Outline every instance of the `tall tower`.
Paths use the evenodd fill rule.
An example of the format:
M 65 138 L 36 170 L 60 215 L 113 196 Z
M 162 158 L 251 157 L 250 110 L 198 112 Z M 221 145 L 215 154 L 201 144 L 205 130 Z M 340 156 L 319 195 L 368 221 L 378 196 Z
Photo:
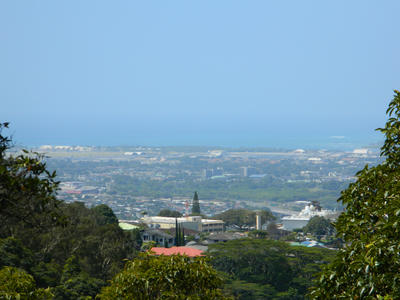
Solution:
M 256 230 L 260 230 L 262 229 L 261 218 L 261 212 L 257 211 L 256 214 Z
M 201 211 L 200 213 L 200 208 L 198 196 L 197 191 L 195 191 L 192 203 L 192 215 L 200 215 Z

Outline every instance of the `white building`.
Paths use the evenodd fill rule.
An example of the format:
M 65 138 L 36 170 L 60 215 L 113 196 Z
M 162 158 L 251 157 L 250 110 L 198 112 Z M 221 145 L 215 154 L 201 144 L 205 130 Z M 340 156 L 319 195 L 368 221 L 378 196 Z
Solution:
M 221 220 L 204 219 L 200 216 L 191 216 L 178 218 L 170 217 L 150 216 L 146 216 L 140 219 L 142 222 L 147 225 L 151 228 L 162 229 L 168 229 L 175 228 L 176 222 L 184 228 L 193 230 L 201 232 L 224 232 L 224 222 Z

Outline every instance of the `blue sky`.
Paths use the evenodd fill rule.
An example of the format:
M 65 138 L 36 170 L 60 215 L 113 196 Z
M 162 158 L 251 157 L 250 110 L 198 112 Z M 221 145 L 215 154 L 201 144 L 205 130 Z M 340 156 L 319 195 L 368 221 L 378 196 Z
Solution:
M 17 142 L 29 145 L 52 144 L 119 145 L 151 144 L 156 145 L 187 145 L 204 144 L 240 146 L 284 146 L 287 140 L 303 142 L 323 137 L 344 136 L 373 142 L 378 138 L 373 129 L 384 125 L 386 108 L 395 88 L 400 89 L 400 20 L 398 16 L 400 1 L 128 1 L 102 1 L 96 0 L 74 1 L 21 1 L 0 1 L 0 120 L 11 122 L 11 130 Z

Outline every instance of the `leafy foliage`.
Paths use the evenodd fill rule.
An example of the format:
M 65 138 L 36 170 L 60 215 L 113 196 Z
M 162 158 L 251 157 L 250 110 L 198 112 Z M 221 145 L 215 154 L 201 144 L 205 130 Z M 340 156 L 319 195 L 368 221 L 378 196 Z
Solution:
M 162 209 L 158 214 L 158 216 L 167 217 L 173 217 L 178 218 L 183 216 L 182 213 L 178 212 L 178 211 L 166 209 Z
M 219 219 L 224 221 L 226 226 L 235 225 L 241 227 L 246 226 L 248 227 L 256 225 L 256 212 L 251 210 L 243 209 L 231 209 L 221 213 L 213 216 L 214 219 Z M 260 211 L 261 219 L 261 223 L 266 223 L 264 222 L 275 220 L 275 218 L 270 211 L 264 210 Z
M 389 119 L 386 124 L 385 128 L 378 129 L 387 136 L 385 142 L 381 149 L 381 155 L 386 157 L 386 161 L 378 166 L 370 168 L 367 166 L 357 174 L 357 181 L 343 191 L 339 200 L 345 205 L 346 209 L 341 215 L 335 224 L 338 237 L 342 238 L 347 244 L 338 254 L 335 260 L 324 270 L 310 294 L 313 299 L 397 299 L 400 294 L 400 260 L 399 256 L 400 250 L 400 154 L 400 91 L 395 91 L 394 98 L 389 105 L 387 112 Z
M 200 258 L 192 259 L 186 256 L 175 255 L 171 256 L 153 256 L 147 253 L 140 255 L 132 261 L 127 262 L 123 271 L 112 280 L 110 286 L 104 288 L 98 297 L 101 299 L 197 299 L 226 299 L 219 288 L 222 284 L 222 280 L 214 269 L 206 263 L 206 259 L 201 257 Z
M 268 237 L 268 232 L 264 230 L 253 230 L 248 233 L 248 236 L 254 238 L 263 239 Z
M 55 179 L 55 172 L 51 173 L 46 169 L 46 164 L 40 161 L 44 157 L 39 154 L 26 151 L 22 154 L 15 157 L 6 154 L 6 150 L 11 146 L 11 139 L 2 135 L 3 129 L 8 128 L 8 123 L 0 124 L 0 229 L 0 239 L 23 231 L 27 228 L 32 228 L 36 230 L 52 226 L 63 221 L 58 208 L 60 201 L 56 200 L 55 193 L 58 187 L 58 183 Z
M 10 266 L 20 268 L 27 270 L 31 269 L 34 263 L 34 258 L 33 254 L 30 250 L 23 246 L 21 241 L 13 237 L 9 237 L 5 239 L 0 239 L 0 268 L 6 266 Z
M 46 234 L 41 236 L 43 244 L 48 246 L 44 250 L 43 248 L 45 261 L 53 260 L 62 266 L 72 254 L 76 256 L 83 271 L 91 276 L 105 280 L 110 278 L 118 272 L 123 266 L 122 260 L 126 258 L 132 258 L 141 247 L 137 242 L 137 237 L 128 232 L 124 232 L 117 224 L 104 224 L 104 219 L 99 217 L 97 212 L 85 207 L 83 203 L 76 202 L 71 204 L 63 204 L 61 208 L 63 212 L 69 221 L 68 226 L 54 228 Z
M 196 192 L 195 190 L 192 204 L 192 210 L 191 214 L 194 215 L 200 215 L 201 213 L 199 201 L 197 190 Z
M 101 225 L 112 224 L 118 224 L 118 220 L 111 208 L 104 204 L 100 204 L 92 208 L 92 212 L 93 211 L 99 216 L 100 220 L 96 221 Z
M 7 129 L 8 123 L 0 124 L 0 267 L 19 268 L 24 271 L 14 271 L 17 269 L 6 269 L 9 275 L 21 276 L 28 280 L 32 277 L 32 282 L 43 288 L 52 287 L 55 299 L 77 299 L 81 297 L 94 296 L 104 284 L 106 280 L 110 279 L 123 268 L 123 259 L 130 259 L 135 256 L 141 245 L 137 232 L 124 232 L 119 228 L 117 219 L 111 209 L 105 205 L 100 205 L 91 209 L 85 207 L 83 203 L 74 203 L 68 204 L 56 199 L 58 184 L 55 178 L 56 174 L 48 171 L 41 155 L 25 151 L 20 155 L 14 156 L 7 152 L 11 146 L 11 139 L 2 135 L 2 130 Z M 71 264 L 70 257 L 74 257 L 74 266 L 80 271 L 67 276 L 65 267 Z
M 32 276 L 27 273 L 23 270 L 13 267 L 5 267 L 0 270 L 0 299 L 16 299 L 33 299 L 31 300 L 40 299 L 52 299 L 53 295 L 49 289 L 38 289 L 34 280 Z
M 276 295 L 276 291 L 271 285 L 267 284 L 263 285 L 239 280 L 231 280 L 225 285 L 224 289 L 228 292 L 232 294 L 237 299 L 244 300 L 273 299 L 273 296 Z
M 240 299 L 286 299 L 281 297 L 286 297 L 288 293 L 296 293 L 302 297 L 306 294 L 307 290 L 310 286 L 313 278 L 321 269 L 323 265 L 331 260 L 335 254 L 333 250 L 299 247 L 292 247 L 286 243 L 272 240 L 258 239 L 240 239 L 222 243 L 218 243 L 209 246 L 209 255 L 213 266 L 218 270 L 227 273 L 229 280 L 224 289 L 231 290 L 234 295 Z
M 335 229 L 331 222 L 327 219 L 321 216 L 314 216 L 308 221 L 307 225 L 303 227 L 303 232 L 306 233 L 310 233 L 316 236 L 328 235 L 332 235 L 333 234 Z
M 185 244 L 185 240 L 184 229 L 177 221 L 177 219 L 176 218 L 175 231 L 175 246 L 184 246 Z
M 63 271 L 61 278 L 61 284 L 53 289 L 54 293 L 54 299 L 85 299 L 88 297 L 95 297 L 99 290 L 105 285 L 104 281 L 91 277 L 86 273 L 82 271 L 78 260 L 75 256 L 71 256 L 66 262 L 64 266 Z

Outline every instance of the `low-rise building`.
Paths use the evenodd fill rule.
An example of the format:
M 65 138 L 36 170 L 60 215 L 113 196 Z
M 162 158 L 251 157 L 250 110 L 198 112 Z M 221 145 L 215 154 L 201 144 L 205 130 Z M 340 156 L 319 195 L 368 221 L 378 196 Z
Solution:
M 154 229 L 148 229 L 141 232 L 141 237 L 143 241 L 144 242 L 148 242 L 153 241 L 157 243 L 157 245 L 170 247 L 175 245 L 175 238 L 171 235 L 167 233 L 160 230 Z
M 200 232 L 224 232 L 224 221 L 220 220 L 204 219 L 200 216 L 191 216 L 178 218 L 168 217 L 150 216 L 146 216 L 140 220 L 150 228 L 157 229 L 171 229 L 175 228 L 177 223 L 185 229 L 188 229 Z
M 244 233 L 233 232 L 227 232 L 223 233 L 217 233 L 211 234 L 207 237 L 206 242 L 208 244 L 216 243 L 221 242 L 225 242 L 242 238 L 246 238 L 248 235 Z
M 205 219 L 201 219 L 201 232 L 223 232 L 224 230 L 224 221 L 220 220 Z

